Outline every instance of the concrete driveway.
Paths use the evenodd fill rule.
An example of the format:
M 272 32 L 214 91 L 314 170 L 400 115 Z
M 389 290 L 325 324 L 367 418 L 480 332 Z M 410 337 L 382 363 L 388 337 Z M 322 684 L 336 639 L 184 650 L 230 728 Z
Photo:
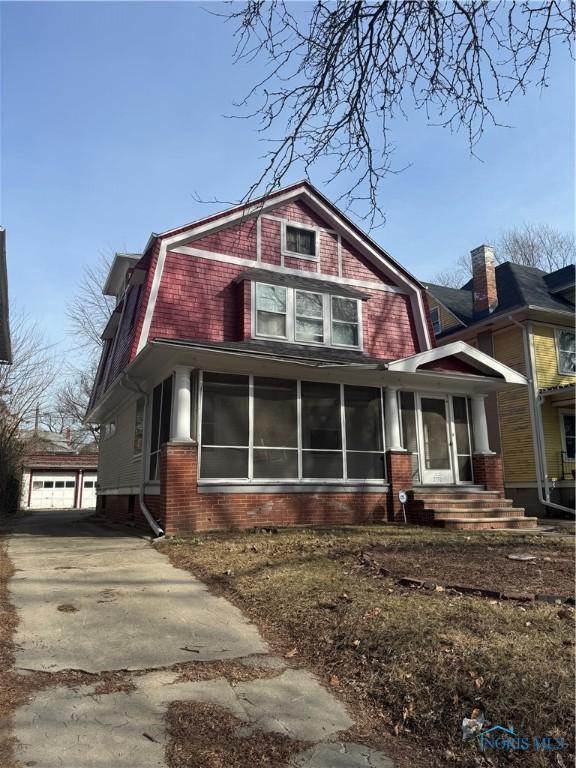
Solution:
M 201 581 L 171 565 L 145 538 L 94 524 L 89 513 L 54 511 L 21 516 L 14 523 L 8 550 L 16 571 L 10 586 L 10 596 L 20 618 L 15 640 L 17 673 L 25 675 L 44 671 L 55 675 L 55 684 L 38 691 L 14 716 L 14 733 L 18 741 L 17 756 L 22 764 L 45 768 L 146 768 L 165 765 L 164 714 L 172 701 L 212 702 L 244 722 L 243 733 L 270 730 L 313 745 L 295 756 L 293 766 L 321 768 L 368 766 L 390 768 L 390 759 L 366 747 L 339 741 L 337 736 L 354 725 L 344 706 L 306 670 L 288 668 L 284 661 L 268 655 L 268 647 L 255 627 L 229 601 L 211 594 Z M 174 665 L 184 662 L 224 662 L 234 659 L 247 666 L 274 669 L 273 676 L 233 685 L 222 675 L 196 682 L 185 679 Z M 121 670 L 131 674 L 128 690 L 102 693 L 98 686 L 99 674 Z M 94 684 L 62 685 L 55 674 L 77 669 L 94 675 Z

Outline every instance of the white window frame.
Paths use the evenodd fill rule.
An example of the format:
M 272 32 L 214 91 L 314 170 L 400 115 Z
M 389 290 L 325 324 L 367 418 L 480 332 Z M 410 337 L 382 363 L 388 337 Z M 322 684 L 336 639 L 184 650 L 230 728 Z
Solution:
M 433 329 L 435 336 L 438 336 L 441 331 L 442 326 L 441 325 L 440 312 L 438 307 L 430 307 L 430 316 L 432 324 Z M 436 317 L 436 319 L 433 318 Z
M 254 429 L 254 375 L 236 374 L 248 377 L 249 407 L 249 425 L 248 446 L 221 446 L 227 448 L 248 448 L 248 478 L 202 478 L 200 473 L 203 447 L 202 424 L 204 378 L 205 372 L 226 375 L 223 371 L 200 371 L 198 393 L 198 446 L 197 483 L 202 486 L 241 485 L 274 486 L 296 485 L 301 486 L 313 486 L 324 485 L 337 486 L 380 487 L 388 485 L 386 458 L 386 445 L 384 403 L 382 387 L 367 385 L 367 389 L 379 389 L 380 396 L 382 451 L 348 451 L 356 453 L 375 453 L 383 456 L 383 479 L 348 479 L 347 474 L 345 413 L 344 384 L 336 382 L 340 390 L 340 417 L 342 441 L 340 450 L 343 464 L 343 478 L 304 478 L 302 470 L 303 449 L 302 444 L 302 407 L 301 388 L 302 380 L 296 380 L 297 429 L 297 447 L 275 447 L 268 450 L 297 450 L 298 462 L 298 477 L 269 479 L 261 478 L 254 478 L 253 469 Z M 317 451 L 335 452 L 330 449 L 313 449 Z M 267 448 L 264 446 L 256 446 L 256 448 Z M 363 386 L 354 384 L 349 386 Z
M 293 258 L 303 259 L 308 261 L 319 262 L 320 232 L 317 228 L 311 226 L 288 220 L 283 220 L 281 234 L 281 252 L 283 256 L 287 256 Z M 309 255 L 296 252 L 289 250 L 287 246 L 287 227 L 312 232 L 315 238 L 315 251 L 314 255 Z
M 116 433 L 116 419 L 114 418 L 108 421 L 102 425 L 102 440 L 108 440 L 113 437 Z
M 566 461 L 573 462 L 574 459 L 568 458 L 568 452 L 567 447 L 566 434 L 563 416 L 568 415 L 575 417 L 575 412 L 572 410 L 564 408 L 565 409 L 559 409 L 560 433 L 561 433 L 561 445 L 563 453 L 566 455 Z
M 252 338 L 271 340 L 280 340 L 293 344 L 319 347 L 357 350 L 363 351 L 362 301 L 357 298 L 335 294 L 329 294 L 316 290 L 298 288 L 287 286 L 279 286 L 272 283 L 266 283 L 259 281 L 253 281 L 251 291 L 252 319 L 251 317 Z M 267 285 L 285 288 L 286 292 L 286 336 L 269 335 L 258 332 L 257 319 L 257 307 L 256 298 L 258 285 Z M 322 296 L 323 305 L 324 337 L 324 342 L 296 340 L 295 328 L 296 324 L 296 292 L 310 293 Z M 334 342 L 332 338 L 332 302 L 335 298 L 356 302 L 357 311 L 358 345 L 347 345 Z
M 292 306 L 293 298 L 292 290 L 286 286 L 257 281 L 252 283 L 252 334 L 254 338 L 278 339 L 287 341 L 294 335 L 293 322 L 293 310 Z M 258 285 L 284 289 L 286 293 L 286 309 L 285 313 L 269 313 L 272 314 L 285 314 L 286 320 L 286 336 L 279 335 L 265 334 L 258 332 L 258 308 L 257 304 L 258 290 Z
M 557 369 L 559 375 L 571 376 L 575 376 L 575 371 L 570 371 L 562 370 L 561 366 L 560 343 L 560 333 L 571 333 L 576 336 L 574 329 L 566 327 L 557 327 L 554 329 L 555 337 L 555 341 L 557 361 Z
M 141 457 L 144 451 L 145 428 L 146 412 L 146 398 L 143 396 L 138 398 L 135 403 L 135 409 L 134 413 L 135 415 L 133 439 L 133 460 Z M 141 420 L 141 446 L 138 452 L 135 447 L 136 437 L 136 432 L 138 424 L 138 408 L 140 403 L 142 408 Z

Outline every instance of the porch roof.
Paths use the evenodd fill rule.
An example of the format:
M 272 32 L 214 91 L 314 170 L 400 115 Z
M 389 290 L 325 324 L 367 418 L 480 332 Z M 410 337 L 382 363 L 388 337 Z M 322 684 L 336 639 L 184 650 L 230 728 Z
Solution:
M 368 386 L 386 386 L 403 390 L 470 395 L 489 393 L 526 383 L 525 378 L 463 342 L 458 342 L 394 362 L 372 358 L 359 351 L 255 341 L 237 342 L 205 342 L 157 339 L 148 343 L 108 390 L 105 396 L 87 413 L 86 422 L 103 422 L 136 393 L 148 393 L 177 366 L 247 375 L 252 374 L 267 377 L 328 381 Z M 418 369 L 434 360 L 454 356 L 457 346 L 456 354 L 474 361 L 478 374 L 442 370 Z
M 576 382 L 566 384 L 542 389 L 540 389 L 539 394 L 542 398 L 548 398 L 553 406 L 563 406 L 568 405 L 574 407 L 574 397 L 576 389 Z

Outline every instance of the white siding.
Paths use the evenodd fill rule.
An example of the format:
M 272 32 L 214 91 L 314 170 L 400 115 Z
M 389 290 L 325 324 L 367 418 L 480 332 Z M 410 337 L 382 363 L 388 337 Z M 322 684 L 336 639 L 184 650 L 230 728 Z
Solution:
M 136 398 L 124 409 L 115 415 L 116 429 L 114 435 L 100 441 L 99 450 L 98 481 L 98 488 L 102 490 L 139 486 L 141 478 L 141 457 L 134 457 L 134 435 L 136 408 Z

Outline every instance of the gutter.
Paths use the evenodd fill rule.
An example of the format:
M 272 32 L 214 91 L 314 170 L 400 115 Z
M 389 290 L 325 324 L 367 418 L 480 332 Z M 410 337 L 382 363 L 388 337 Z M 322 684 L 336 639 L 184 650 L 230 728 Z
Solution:
M 164 536 L 164 531 L 152 515 L 145 502 L 144 496 L 145 482 L 145 469 L 146 465 L 145 456 L 145 439 L 148 429 L 148 419 L 149 407 L 148 409 L 149 395 L 137 383 L 132 381 L 126 374 L 120 380 L 120 386 L 125 388 L 132 392 L 136 392 L 145 398 L 143 439 L 139 491 L 139 504 L 145 518 L 154 534 L 158 538 Z
M 524 357 L 526 361 L 529 390 L 530 415 L 531 419 L 535 464 L 537 481 L 538 499 L 545 507 L 559 510 L 575 516 L 575 510 L 555 503 L 550 500 L 550 492 L 546 462 L 545 444 L 541 410 L 542 398 L 538 392 L 535 369 L 533 349 L 530 340 L 532 324 L 525 325 L 517 321 L 509 314 L 508 319 L 522 330 L 524 350 Z

